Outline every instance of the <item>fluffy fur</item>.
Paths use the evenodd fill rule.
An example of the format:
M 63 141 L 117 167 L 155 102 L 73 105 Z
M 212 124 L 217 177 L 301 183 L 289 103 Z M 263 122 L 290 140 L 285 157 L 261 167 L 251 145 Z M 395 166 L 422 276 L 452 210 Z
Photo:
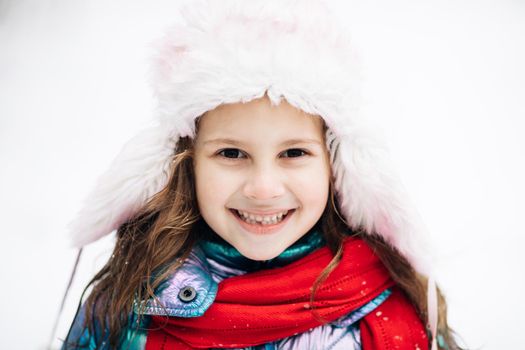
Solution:
M 167 171 L 178 137 L 195 135 L 194 122 L 195 118 L 223 103 L 246 102 L 267 94 L 275 105 L 283 98 L 305 112 L 322 116 L 328 125 L 327 142 L 335 179 L 335 191 L 341 205 L 341 213 L 352 227 L 364 228 L 368 233 L 377 232 L 402 253 L 418 271 L 428 274 L 428 260 L 422 239 L 424 235 L 417 216 L 408 203 L 402 189 L 388 163 L 385 149 L 375 136 L 368 122 L 359 114 L 360 86 L 359 65 L 344 30 L 335 27 L 326 9 L 320 1 L 266 0 L 211 0 L 199 1 L 193 0 L 181 9 L 183 23 L 172 28 L 160 42 L 153 64 L 152 82 L 158 101 L 159 127 L 145 131 L 127 144 L 109 169 L 100 179 L 96 188 L 86 201 L 85 206 L 71 226 L 75 245 L 83 246 L 116 229 L 167 183 Z

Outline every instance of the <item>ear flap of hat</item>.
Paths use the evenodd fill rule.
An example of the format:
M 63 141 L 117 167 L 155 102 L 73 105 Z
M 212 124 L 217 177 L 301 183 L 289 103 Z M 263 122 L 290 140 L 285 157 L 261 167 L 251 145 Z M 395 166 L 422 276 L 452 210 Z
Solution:
M 392 169 L 386 150 L 377 140 L 371 130 L 360 126 L 348 131 L 337 133 L 337 137 L 332 130 L 327 129 L 327 146 L 330 151 L 335 190 L 342 214 L 352 228 L 363 229 L 370 234 L 378 234 L 384 238 L 386 242 L 398 250 L 411 264 L 417 271 L 426 274 L 430 273 L 430 256 L 427 251 L 428 245 L 423 224 L 413 206 L 409 202 L 402 185 Z
M 78 214 L 75 220 L 67 226 L 72 236 L 72 242 L 74 246 L 81 247 L 98 239 L 116 229 L 123 223 L 139 211 L 145 204 L 149 198 L 161 190 L 168 183 L 170 162 L 174 153 L 177 137 L 164 128 L 159 126 L 144 130 L 126 144 L 105 173 L 98 179 L 95 189 L 86 199 L 83 204 L 83 208 Z

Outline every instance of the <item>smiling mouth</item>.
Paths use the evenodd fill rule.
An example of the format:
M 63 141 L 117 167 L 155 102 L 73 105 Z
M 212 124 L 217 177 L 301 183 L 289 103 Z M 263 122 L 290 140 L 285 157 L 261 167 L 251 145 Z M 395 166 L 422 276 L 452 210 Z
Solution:
M 235 209 L 229 209 L 237 218 L 245 223 L 252 225 L 259 226 L 268 226 L 277 225 L 282 222 L 286 220 L 295 210 L 295 209 L 286 210 L 276 214 L 272 215 L 267 215 L 253 214 L 242 211 Z

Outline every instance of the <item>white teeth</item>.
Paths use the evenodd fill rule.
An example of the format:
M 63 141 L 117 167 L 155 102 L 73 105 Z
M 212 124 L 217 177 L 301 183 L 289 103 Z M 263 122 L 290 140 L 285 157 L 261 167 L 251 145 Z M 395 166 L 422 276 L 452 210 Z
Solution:
M 264 216 L 265 215 L 253 214 L 237 210 L 237 212 L 240 216 L 242 218 L 247 222 L 251 224 L 259 223 L 263 225 L 275 224 L 276 223 L 281 221 L 283 217 L 284 216 L 288 213 L 288 209 L 282 212 L 276 214 Z

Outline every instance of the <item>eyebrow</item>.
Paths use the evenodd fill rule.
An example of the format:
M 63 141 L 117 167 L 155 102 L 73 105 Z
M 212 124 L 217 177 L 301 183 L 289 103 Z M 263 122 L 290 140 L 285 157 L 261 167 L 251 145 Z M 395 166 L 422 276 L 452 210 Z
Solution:
M 291 139 L 285 141 L 280 144 L 280 146 L 289 146 L 297 144 L 313 144 L 321 146 L 321 142 L 315 139 Z M 243 143 L 239 141 L 233 139 L 225 138 L 219 138 L 215 139 L 209 140 L 203 142 L 204 145 L 211 144 L 228 144 L 238 146 L 243 146 Z

